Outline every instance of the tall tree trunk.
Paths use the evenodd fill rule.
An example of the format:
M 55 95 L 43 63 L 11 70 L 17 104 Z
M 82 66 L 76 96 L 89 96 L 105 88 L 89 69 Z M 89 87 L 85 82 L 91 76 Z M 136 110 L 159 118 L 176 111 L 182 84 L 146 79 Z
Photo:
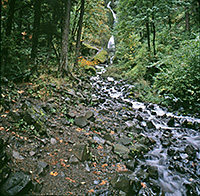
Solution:
M 190 29 L 190 20 L 189 11 L 187 7 L 186 9 L 185 18 L 186 26 L 185 27 L 186 31 L 188 31 L 189 33 Z
M 146 22 L 147 35 L 148 49 L 149 52 L 151 50 L 150 45 L 150 34 L 149 21 Z
M 9 36 L 11 34 L 12 28 L 12 23 L 14 15 L 14 11 L 15 5 L 16 0 L 10 0 L 9 5 L 10 8 L 9 9 L 7 23 L 6 32 L 6 36 Z
M 2 92 L 1 94 L 2 90 L 1 87 L 3 86 L 1 85 L 2 79 L 2 35 L 1 22 L 2 8 L 2 4 L 1 2 L 0 9 L 0 44 L 1 42 L 0 49 L 0 101 L 2 97 Z
M 156 43 L 155 45 L 156 32 L 155 23 L 153 21 L 153 47 L 154 55 L 156 55 Z
M 10 0 L 9 2 L 9 6 L 8 17 L 6 25 L 6 31 L 5 33 L 7 37 L 11 35 L 13 22 L 15 8 L 15 4 L 16 0 Z M 4 66 L 2 66 L 2 73 L 4 73 L 4 69 L 6 65 L 8 67 L 10 63 L 9 50 L 9 46 L 5 46 L 4 50 L 1 52 L 3 52 L 2 57 L 2 61 L 4 61 Z
M 32 72 L 35 72 L 37 69 L 37 63 L 35 61 L 37 54 L 37 50 L 39 34 L 40 23 L 41 13 L 41 1 L 43 0 L 35 0 L 34 7 L 34 26 L 33 24 L 34 29 L 32 41 L 32 45 L 31 58 L 32 62 L 34 62 L 34 66 L 32 70 Z
M 65 19 L 63 29 L 64 27 L 63 32 L 62 39 L 61 52 L 60 61 L 59 70 L 62 76 L 66 74 L 67 75 L 69 75 L 68 57 L 68 52 L 69 38 L 70 22 L 70 16 L 71 4 L 71 0 L 67 0 L 66 2 Z
M 79 65 L 78 64 L 78 58 L 80 50 L 81 36 L 82 29 L 83 19 L 84 12 L 85 0 L 81 0 L 81 5 L 80 16 L 78 26 L 77 38 L 76 43 L 76 52 L 75 59 L 76 57 L 75 62 L 75 66 Z
M 152 17 L 153 22 L 152 26 L 153 24 L 153 50 L 155 56 L 156 54 L 156 47 L 155 42 L 156 34 L 155 23 L 154 19 L 155 21 L 155 16 L 154 11 Z M 152 4 L 153 8 L 155 4 L 155 1 L 153 0 L 153 6 Z

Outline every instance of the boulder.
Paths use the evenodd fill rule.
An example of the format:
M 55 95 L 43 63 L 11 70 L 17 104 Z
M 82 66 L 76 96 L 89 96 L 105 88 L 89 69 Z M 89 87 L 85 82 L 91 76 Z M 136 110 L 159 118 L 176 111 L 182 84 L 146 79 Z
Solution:
M 128 148 L 121 144 L 118 144 L 114 145 L 114 153 L 115 153 L 121 156 L 126 155 L 128 155 L 130 151 Z
M 76 117 L 75 120 L 75 125 L 76 125 L 82 128 L 88 125 L 89 123 L 86 117 L 84 116 L 79 116 L 81 117 Z
M 88 146 L 84 143 L 76 143 L 78 144 L 74 144 L 73 148 L 73 152 L 76 157 L 81 161 L 84 161 L 89 159 L 89 151 Z
M 21 193 L 22 191 L 26 192 L 28 191 L 30 187 L 29 186 L 31 181 L 30 176 L 25 174 L 22 172 L 18 172 L 14 173 L 11 173 L 7 180 L 6 181 L 2 186 L 0 192 L 4 195 L 15 195 Z
M 128 193 L 130 190 L 131 186 L 130 179 L 126 176 L 122 174 L 120 174 L 116 175 L 111 181 L 111 184 L 114 188 L 122 191 L 126 193 Z

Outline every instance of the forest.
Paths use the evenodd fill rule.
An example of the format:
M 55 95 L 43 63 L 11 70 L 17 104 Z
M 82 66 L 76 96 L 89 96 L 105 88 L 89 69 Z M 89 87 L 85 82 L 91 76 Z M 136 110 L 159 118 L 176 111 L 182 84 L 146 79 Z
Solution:
M 0 161 L 0 195 L 98 195 L 145 196 L 149 195 L 164 196 L 179 196 L 200 195 L 200 81 L 200 0 L 110 0 L 1 0 L 0 15 Z

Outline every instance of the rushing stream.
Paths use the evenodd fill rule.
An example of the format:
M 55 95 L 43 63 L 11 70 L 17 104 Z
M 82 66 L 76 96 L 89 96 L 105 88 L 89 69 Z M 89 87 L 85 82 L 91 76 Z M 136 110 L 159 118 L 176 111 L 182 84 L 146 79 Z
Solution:
M 167 111 L 167 109 L 155 104 L 147 103 L 142 103 L 129 96 L 130 92 L 134 85 L 128 84 L 122 80 L 118 81 L 111 77 L 103 77 L 100 75 L 106 71 L 106 67 L 101 66 L 97 66 L 98 74 L 97 76 L 91 78 L 93 85 L 94 92 L 93 96 L 94 98 L 103 100 L 97 108 L 112 111 L 118 112 L 118 119 L 120 119 L 121 126 L 126 125 L 130 125 L 130 135 L 134 132 L 144 135 L 156 142 L 149 151 L 141 157 L 139 156 L 135 157 L 137 163 L 133 170 L 133 167 L 131 176 L 137 176 L 144 175 L 147 170 L 150 176 L 146 181 L 150 186 L 149 194 L 143 194 L 146 195 L 158 195 L 173 196 L 200 195 L 200 131 L 199 133 L 200 125 L 200 119 L 196 119 L 188 116 L 178 116 Z M 131 108 L 130 111 L 123 112 L 123 108 Z M 144 170 L 144 173 L 140 174 L 140 170 Z M 138 127 L 136 129 L 131 127 Z M 145 177 L 141 179 L 146 179 Z

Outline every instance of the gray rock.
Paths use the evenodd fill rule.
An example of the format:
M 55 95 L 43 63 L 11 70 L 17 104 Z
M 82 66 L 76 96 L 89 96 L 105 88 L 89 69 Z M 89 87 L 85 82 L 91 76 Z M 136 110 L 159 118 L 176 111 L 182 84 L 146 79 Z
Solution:
M 22 172 L 17 172 L 15 173 L 11 173 L 11 174 L 6 181 L 2 186 L 1 189 L 1 193 L 4 195 L 14 195 L 18 194 L 22 191 L 26 189 L 27 189 L 28 192 L 29 188 L 29 185 L 31 181 L 30 177 Z
M 51 138 L 50 141 L 52 145 L 55 145 L 57 142 L 58 141 L 54 138 Z
M 135 155 L 139 155 L 140 153 L 140 155 L 146 153 L 144 152 L 148 152 L 148 147 L 142 144 L 134 144 L 134 145 L 129 147 L 130 151 Z
M 45 170 L 48 166 L 49 165 L 45 162 L 39 161 L 37 167 L 37 174 L 40 175 L 44 175 L 45 174 Z
M 23 160 L 25 158 L 23 156 L 18 153 L 20 152 L 14 151 L 13 152 L 13 157 L 16 159 Z
M 79 161 L 77 157 L 73 154 L 73 156 L 72 154 L 70 158 L 69 159 L 69 163 L 72 164 L 77 164 Z
M 122 138 L 118 141 L 120 142 L 124 145 L 126 145 L 124 146 L 130 145 L 133 140 L 132 138 L 131 138 L 126 137 Z
M 131 186 L 130 181 L 126 176 L 122 174 L 120 174 L 116 175 L 111 181 L 111 184 L 114 188 L 122 191 L 126 193 L 128 193 L 130 190 Z
M 87 113 L 86 111 L 85 118 L 88 119 L 92 119 L 90 118 L 94 117 L 94 112 L 92 111 L 88 111 Z
M 81 117 L 76 117 L 75 120 L 75 124 L 80 127 L 82 128 L 88 125 L 89 123 L 87 120 L 87 118 L 83 116 L 79 116 Z
M 130 151 L 128 148 L 123 145 L 119 144 L 116 144 L 114 147 L 114 153 L 118 154 L 118 155 L 122 156 L 126 154 L 128 155 Z
M 89 152 L 88 147 L 86 144 L 82 143 L 77 143 L 79 144 L 75 144 L 73 147 L 73 152 L 77 158 L 81 161 L 83 161 L 88 160 L 89 156 Z
M 94 136 L 93 139 L 99 144 L 104 144 L 105 142 L 106 141 L 102 138 L 98 136 Z
M 114 142 L 115 140 L 114 136 L 112 135 L 114 134 L 106 133 L 104 135 L 104 139 L 110 141 L 110 142 Z

